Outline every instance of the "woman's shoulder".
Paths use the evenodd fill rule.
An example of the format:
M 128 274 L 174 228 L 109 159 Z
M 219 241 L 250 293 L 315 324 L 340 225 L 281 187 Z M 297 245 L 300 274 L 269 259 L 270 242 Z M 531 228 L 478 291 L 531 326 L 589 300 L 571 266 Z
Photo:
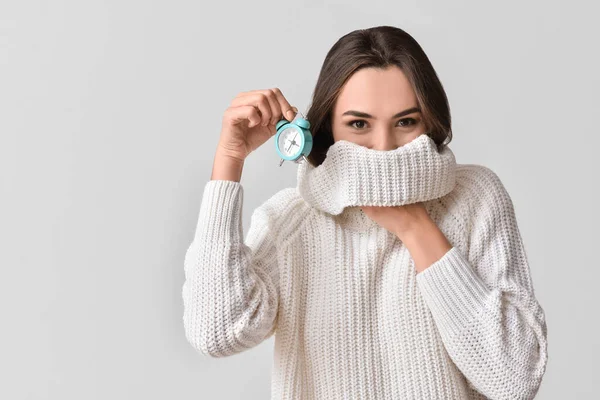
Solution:
M 456 169 L 456 186 L 453 195 L 461 200 L 461 203 L 472 211 L 476 211 L 482 207 L 495 207 L 508 204 L 512 207 L 512 202 L 505 186 L 503 182 L 497 173 L 488 166 L 477 164 L 457 164 Z
M 275 236 L 281 239 L 288 238 L 295 233 L 299 232 L 301 227 L 310 219 L 310 208 L 304 201 L 298 192 L 296 187 L 287 187 L 277 191 L 252 212 L 252 219 L 262 219 L 268 222 L 272 232 L 276 234 Z
M 489 227 L 508 217 L 514 216 L 514 210 L 512 201 L 499 175 L 489 167 L 478 164 L 457 164 L 455 170 L 456 184 L 452 191 L 440 198 L 434 200 L 427 205 L 430 214 L 440 228 L 453 239 L 456 245 L 466 250 L 469 246 L 471 233 L 476 229 L 481 229 L 485 226 Z
M 467 234 L 477 226 L 496 224 L 499 220 L 506 220 L 515 218 L 515 210 L 512 199 L 499 175 L 489 167 L 478 164 L 456 164 L 456 184 L 454 189 L 440 200 L 435 207 L 441 207 L 440 218 L 447 219 L 451 225 Z
M 455 187 L 446 195 L 429 203 L 432 213 L 442 220 L 446 218 L 451 221 L 458 222 L 460 226 L 465 227 L 471 224 L 473 220 L 500 208 L 512 208 L 512 202 L 504 185 L 498 174 L 489 167 L 478 164 L 457 164 L 455 168 Z
M 303 200 L 295 187 L 287 187 L 277 191 L 261 204 L 254 212 L 261 212 L 269 215 L 272 220 L 286 221 L 291 216 L 299 212 L 304 212 L 307 208 L 307 206 Z

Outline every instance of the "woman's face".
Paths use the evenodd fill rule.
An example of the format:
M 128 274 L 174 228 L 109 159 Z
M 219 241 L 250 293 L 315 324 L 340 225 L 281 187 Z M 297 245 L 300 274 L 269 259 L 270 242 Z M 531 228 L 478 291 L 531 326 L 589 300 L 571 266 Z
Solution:
M 392 150 L 404 145 L 425 132 L 425 128 L 413 89 L 403 72 L 396 65 L 386 69 L 374 68 L 363 68 L 352 75 L 343 87 L 334 107 L 332 121 L 334 142 L 342 139 L 353 142 L 371 149 L 380 150 Z

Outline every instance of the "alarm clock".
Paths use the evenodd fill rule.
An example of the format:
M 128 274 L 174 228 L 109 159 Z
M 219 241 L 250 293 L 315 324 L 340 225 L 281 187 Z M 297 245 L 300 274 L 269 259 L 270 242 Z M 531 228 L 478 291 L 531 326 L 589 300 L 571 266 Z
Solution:
M 277 152 L 281 159 L 279 166 L 285 161 L 293 161 L 298 164 L 303 161 L 308 163 L 307 157 L 311 152 L 313 144 L 313 138 L 310 129 L 310 123 L 299 111 L 295 118 L 291 121 L 284 119 L 279 120 L 276 125 L 275 146 Z

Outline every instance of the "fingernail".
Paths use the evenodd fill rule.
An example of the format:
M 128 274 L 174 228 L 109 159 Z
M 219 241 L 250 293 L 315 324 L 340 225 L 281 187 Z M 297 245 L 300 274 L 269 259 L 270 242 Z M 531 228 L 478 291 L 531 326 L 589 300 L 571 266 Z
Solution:
M 290 110 L 288 110 L 286 114 L 287 118 L 290 120 L 292 120 L 293 119 L 295 115 L 294 111 Z

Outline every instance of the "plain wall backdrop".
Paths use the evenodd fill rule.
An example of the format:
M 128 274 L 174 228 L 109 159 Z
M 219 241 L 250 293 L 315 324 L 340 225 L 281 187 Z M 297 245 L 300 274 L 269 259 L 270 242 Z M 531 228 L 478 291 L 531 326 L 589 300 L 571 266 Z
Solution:
M 450 145 L 459 163 L 486 164 L 498 174 L 511 195 L 530 264 L 536 295 L 547 315 L 549 362 L 538 399 L 597 399 L 599 274 L 598 237 L 598 127 L 599 99 L 598 4 L 584 1 L 260 1 L 256 2 L 144 1 L 2 1 L 0 5 L 0 316 L 0 399 L 268 399 L 274 337 L 242 354 L 222 359 L 205 358 L 184 339 L 182 296 L 184 254 L 192 240 L 204 185 L 209 179 L 223 112 L 238 92 L 278 86 L 291 103 L 306 112 L 325 54 L 338 38 L 355 29 L 391 24 L 409 32 L 423 46 L 447 91 L 452 112 L 454 138 Z M 296 186 L 296 163 L 285 162 L 281 167 L 271 139 L 248 158 L 243 172 L 245 233 L 252 210 L 283 187 Z

